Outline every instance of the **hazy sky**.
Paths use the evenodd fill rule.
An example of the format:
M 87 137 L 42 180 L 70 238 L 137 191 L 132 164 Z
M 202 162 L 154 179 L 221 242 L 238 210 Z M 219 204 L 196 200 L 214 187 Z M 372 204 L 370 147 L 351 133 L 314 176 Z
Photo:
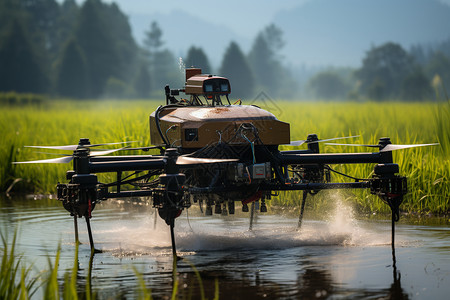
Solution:
M 187 12 L 192 15 L 217 24 L 222 24 L 227 26 L 244 37 L 252 38 L 265 26 L 269 24 L 273 17 L 277 12 L 292 8 L 308 1 L 315 1 L 313 0 L 229 0 L 225 1 L 203 0 L 168 0 L 164 1 L 158 0 L 114 0 L 121 8 L 126 13 L 168 13 L 173 10 L 180 9 Z M 450 0 L 439 0 L 443 2 L 450 4 Z M 102 0 L 105 2 L 113 2 L 113 0 Z M 80 3 L 85 2 L 82 0 L 76 0 Z
M 150 22 L 149 17 L 156 18 L 162 27 L 165 36 L 173 37 L 164 39 L 167 46 L 178 56 L 183 57 L 190 45 L 195 44 L 205 50 L 213 65 L 219 65 L 224 52 L 231 39 L 237 41 L 241 47 L 243 51 L 248 51 L 252 41 L 259 31 L 272 22 L 277 15 L 277 23 L 282 22 L 282 15 L 290 16 L 290 22 L 296 17 L 289 13 L 301 5 L 315 0 L 230 0 L 225 1 L 203 0 L 101 0 L 108 3 L 116 2 L 125 14 L 133 16 L 132 21 L 133 33 L 138 43 L 142 43 L 144 33 Z M 407 48 L 413 43 L 423 43 L 441 41 L 442 39 L 425 38 L 417 32 L 410 32 L 403 30 L 408 34 L 413 34 L 418 38 L 400 39 L 391 31 L 385 31 L 381 36 L 367 35 L 359 38 L 359 45 L 351 44 L 352 40 L 348 38 L 346 43 L 337 42 L 343 37 L 327 37 L 321 30 L 332 31 L 337 25 L 330 20 L 335 18 L 327 18 L 333 11 L 324 11 L 316 18 L 309 15 L 309 24 L 313 27 L 316 20 L 322 25 L 314 28 L 306 28 L 294 29 L 289 23 L 285 24 L 289 28 L 284 28 L 285 39 L 289 41 L 283 49 L 281 53 L 289 62 L 298 65 L 305 63 L 309 65 L 358 65 L 366 50 L 377 43 L 395 40 Z M 209 34 L 213 31 L 223 35 L 208 39 L 202 38 L 195 30 Z M 192 30 L 188 27 L 183 27 L 183 22 L 186 18 L 185 13 L 198 20 L 197 24 L 192 23 L 192 18 L 187 18 L 191 23 L 187 26 L 197 26 Z M 309 30 L 318 29 L 311 41 L 311 35 L 299 29 Z M 363 4 L 371 2 L 371 8 L 379 0 L 359 0 Z M 217 25 L 216 30 L 211 27 L 199 30 L 198 26 L 208 26 Z M 341 1 L 332 0 L 336 9 Z M 438 0 L 449 5 L 450 0 Z M 295 35 L 297 44 L 291 41 Z M 75 0 L 82 4 L 85 0 Z M 184 14 L 176 13 L 181 10 Z M 404 4 L 409 1 L 400 1 Z M 423 0 L 432 2 L 436 0 Z M 389 0 L 395 2 L 400 0 Z M 60 2 L 65 0 L 56 0 Z
M 158 0 L 103 0 L 103 2 L 116 2 L 125 13 L 168 13 L 174 10 L 182 10 L 192 15 L 217 24 L 221 24 L 225 25 L 241 35 L 241 36 L 253 38 L 258 31 L 265 26 L 269 24 L 273 16 L 278 12 L 282 10 L 289 9 L 309 0 L 283 0 L 279 1 L 271 0 L 229 0 L 225 1 L 203 0 L 193 0 L 189 1 L 183 0 L 168 0 L 164 1 Z M 78 4 L 85 1 L 77 0 Z

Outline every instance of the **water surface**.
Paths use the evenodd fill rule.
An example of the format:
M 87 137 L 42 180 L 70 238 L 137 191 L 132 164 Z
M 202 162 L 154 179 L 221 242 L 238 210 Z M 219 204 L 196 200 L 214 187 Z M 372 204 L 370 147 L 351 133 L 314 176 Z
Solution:
M 206 297 L 213 299 L 217 279 L 221 299 L 447 299 L 450 289 L 450 228 L 448 224 L 430 226 L 401 223 L 396 226 L 396 262 L 394 266 L 391 247 L 390 220 L 358 220 L 346 205 L 338 205 L 334 212 L 322 220 L 305 219 L 301 230 L 297 231 L 297 217 L 277 214 L 258 214 L 252 231 L 249 231 L 249 214 L 239 213 L 234 216 L 202 216 L 197 207 L 192 207 L 187 215 L 185 211 L 176 221 L 176 238 L 179 255 L 184 258 L 176 265 L 180 292 L 195 299 L 201 296 L 198 279 L 192 265 L 200 272 Z M 154 299 L 170 299 L 173 286 L 172 274 L 173 270 L 169 228 L 158 218 L 155 226 L 154 210 L 143 201 L 110 201 L 98 204 L 91 220 L 96 246 L 104 252 L 96 254 L 92 261 L 92 284 L 100 299 L 123 296 L 130 299 L 136 296 L 138 281 L 135 270 L 143 274 L 146 285 L 151 288 Z M 44 199 L 18 198 L 1 199 L 0 228 L 11 236 L 18 229 L 18 252 L 23 253 L 26 261 L 35 265 L 35 272 L 48 268 L 48 256 L 53 262 L 59 245 L 61 249 L 60 276 L 62 281 L 64 273 L 72 269 L 74 262 L 74 231 L 73 220 L 59 204 Z M 79 219 L 79 227 L 81 244 L 78 262 L 79 268 L 79 291 L 83 291 L 89 271 L 90 252 L 85 220 Z M 41 297 L 38 291 L 37 300 Z

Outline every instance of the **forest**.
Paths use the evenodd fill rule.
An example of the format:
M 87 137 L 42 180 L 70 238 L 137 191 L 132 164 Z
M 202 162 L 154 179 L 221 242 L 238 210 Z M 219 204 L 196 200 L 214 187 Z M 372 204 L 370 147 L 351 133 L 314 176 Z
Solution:
M 262 91 L 276 99 L 324 99 L 362 101 L 369 99 L 374 101 L 393 100 L 421 101 L 446 99 L 447 90 L 450 85 L 450 39 L 431 45 L 418 44 L 407 50 L 395 42 L 388 42 L 368 49 L 359 68 L 328 67 L 320 69 L 303 83 L 298 80 L 282 55 L 283 46 L 289 42 L 284 40 L 282 30 L 275 24 L 268 24 L 255 36 L 249 51 L 245 54 L 237 42 L 231 41 L 225 51 L 218 68 L 212 68 L 207 55 L 202 48 L 195 45 L 186 45 L 186 57 L 178 57 L 165 46 L 165 40 L 172 38 L 164 35 L 164 30 L 155 21 L 149 20 L 145 39 L 141 45 L 134 40 L 128 18 L 116 3 L 105 3 L 100 0 L 87 0 L 80 4 L 72 0 L 0 0 L 0 95 L 0 99 L 11 98 L 11 93 L 19 94 L 28 93 L 54 98 L 85 99 L 111 98 L 115 99 L 152 98 L 162 96 L 164 85 L 183 86 L 183 68 L 193 66 L 202 68 L 205 73 L 212 73 L 228 77 L 232 83 L 232 98 L 252 99 Z

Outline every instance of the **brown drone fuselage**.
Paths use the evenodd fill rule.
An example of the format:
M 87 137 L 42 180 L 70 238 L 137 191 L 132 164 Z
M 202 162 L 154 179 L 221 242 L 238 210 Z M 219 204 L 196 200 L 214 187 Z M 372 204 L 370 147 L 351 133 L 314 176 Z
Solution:
M 261 142 L 266 145 L 272 145 L 289 144 L 290 140 L 290 129 L 289 124 L 278 120 L 273 114 L 255 106 L 237 105 L 229 106 L 202 106 L 168 107 L 159 113 L 161 131 L 165 136 L 169 144 L 174 147 L 191 148 L 201 148 L 219 142 L 226 142 L 232 145 L 248 145 L 250 141 L 256 141 L 256 137 L 253 131 L 241 131 L 237 134 L 239 128 L 243 126 L 256 128 Z M 156 124 L 155 111 L 150 116 L 150 125 L 151 143 L 156 146 L 163 146 L 165 144 L 158 131 Z

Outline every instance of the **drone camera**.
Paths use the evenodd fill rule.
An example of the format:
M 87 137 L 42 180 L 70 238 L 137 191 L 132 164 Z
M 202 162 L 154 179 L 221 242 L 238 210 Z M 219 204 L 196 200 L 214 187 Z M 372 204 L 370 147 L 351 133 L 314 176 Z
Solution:
M 201 69 L 197 68 L 193 68 L 191 69 L 186 69 L 186 75 L 185 94 L 196 95 L 227 95 L 231 93 L 231 87 L 228 79 L 223 77 L 210 75 L 211 74 L 201 74 Z

